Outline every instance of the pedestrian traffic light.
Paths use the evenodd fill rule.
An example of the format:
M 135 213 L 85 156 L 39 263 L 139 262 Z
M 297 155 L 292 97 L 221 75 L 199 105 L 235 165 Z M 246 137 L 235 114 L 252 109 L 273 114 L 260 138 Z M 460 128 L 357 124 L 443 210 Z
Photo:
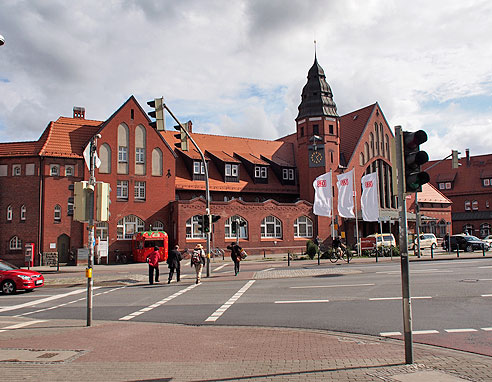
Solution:
M 452 167 L 453 169 L 457 169 L 461 164 L 459 162 L 459 152 L 456 150 L 452 150 Z
M 211 215 L 203 215 L 203 232 L 205 233 L 209 233 L 210 231 L 210 227 Z
M 231 224 L 231 232 L 234 236 L 237 232 L 237 221 L 233 221 Z
M 200 234 L 202 234 L 204 231 L 204 216 L 207 216 L 205 215 L 200 215 L 196 216 L 197 225 L 197 229 Z
M 90 185 L 88 181 L 82 181 L 80 182 L 74 182 L 74 205 L 73 220 L 83 222 L 89 221 L 89 211 L 91 198 L 89 194 L 94 192 L 94 186 Z
M 186 133 L 188 130 L 188 123 L 183 124 L 179 125 L 175 125 L 174 128 L 179 131 L 181 132 L 173 135 L 180 141 L 177 143 L 175 143 L 175 146 L 179 148 L 183 151 L 188 151 L 188 138 Z
M 425 164 L 429 160 L 428 155 L 425 151 L 420 151 L 420 144 L 421 144 L 427 141 L 427 134 L 422 129 L 415 132 L 407 132 L 403 131 L 403 153 L 404 167 L 405 189 L 406 193 L 420 192 L 422 190 L 421 186 L 429 182 L 430 178 L 429 174 L 425 171 L 421 171 L 421 165 Z
M 155 121 L 150 123 L 150 126 L 154 128 L 159 131 L 165 131 L 164 118 L 163 97 L 157 98 L 152 101 L 148 101 L 147 104 L 155 110 L 148 112 L 149 116 L 156 119 Z
M 96 183 L 96 216 L 95 221 L 102 222 L 109 221 L 110 215 L 110 206 L 111 202 L 110 197 L 111 188 L 109 183 L 99 182 L 101 183 Z

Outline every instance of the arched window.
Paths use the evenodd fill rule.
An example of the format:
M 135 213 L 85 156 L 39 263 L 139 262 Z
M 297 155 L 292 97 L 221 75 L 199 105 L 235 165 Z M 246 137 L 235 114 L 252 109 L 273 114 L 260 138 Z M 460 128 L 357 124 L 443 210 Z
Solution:
M 61 206 L 57 204 L 54 208 L 54 220 L 58 222 L 61 221 L 61 215 L 62 211 Z
M 199 231 L 198 223 L 198 219 L 200 215 L 194 215 L 194 216 L 186 221 L 186 238 L 191 239 L 200 239 L 205 238 L 205 234 Z
M 160 221 L 155 221 L 152 225 L 152 231 L 164 231 L 164 224 Z
M 392 159 L 390 157 L 389 140 L 389 139 L 388 135 L 385 135 L 385 154 L 387 155 L 385 155 L 388 160 Z
M 491 229 L 491 225 L 488 223 L 484 223 L 480 225 L 480 236 L 483 238 L 489 235 L 490 235 Z
M 26 220 L 26 209 L 25 205 L 22 205 L 20 209 L 20 219 L 22 220 Z
M 118 165 L 117 172 L 120 174 L 128 174 L 128 157 L 129 151 L 128 153 L 129 147 L 129 130 L 127 124 L 121 123 L 118 127 L 118 134 L 117 138 L 118 142 Z
M 478 202 L 477 200 L 473 200 L 472 205 L 472 210 L 478 210 Z
M 363 166 L 365 162 L 364 159 L 364 154 L 361 152 L 359 155 L 359 160 L 360 166 Z
M 374 157 L 375 153 L 374 152 L 374 137 L 373 133 L 370 133 L 369 139 L 370 151 L 370 158 Z
M 471 209 L 471 204 L 469 200 L 466 200 L 464 204 L 464 207 L 466 211 L 472 210 Z
M 101 173 L 111 173 L 111 150 L 110 146 L 106 143 L 105 143 L 100 146 L 99 153 L 99 157 L 101 161 L 101 164 L 98 170 L 100 174 Z
M 265 217 L 262 221 L 261 226 L 261 238 L 282 238 L 282 225 L 280 220 L 274 216 L 269 216 Z
M 10 240 L 9 245 L 10 250 L 18 250 L 22 249 L 22 242 L 17 236 L 13 236 Z
M 300 216 L 295 220 L 294 225 L 294 237 L 297 238 L 309 238 L 313 237 L 313 223 L 311 219 L 309 217 L 305 216 Z
M 364 145 L 364 152 L 366 160 L 369 161 L 370 158 L 369 153 L 369 146 L 367 142 Z
M 158 148 L 154 148 L 152 152 L 152 175 L 155 176 L 162 176 L 163 174 L 163 156 L 162 151 Z
M 466 233 L 470 235 L 473 235 L 474 231 L 474 227 L 473 225 L 468 223 L 463 226 L 463 233 Z
M 132 239 L 133 235 L 138 232 L 143 231 L 145 226 L 144 221 L 140 218 L 134 215 L 128 215 L 118 221 L 117 226 L 117 240 L 128 240 Z
M 239 226 L 236 226 L 236 230 L 238 230 L 240 239 L 247 239 L 248 237 L 248 225 L 246 220 L 240 216 L 238 215 L 234 215 L 226 220 L 225 225 L 225 238 L 228 239 L 235 239 L 236 237 L 236 233 L 234 233 L 232 227 L 232 223 L 236 221 L 236 220 L 240 222 Z
M 138 175 L 145 175 L 146 141 L 146 130 L 142 125 L 138 125 L 135 130 L 135 173 Z
M 11 205 L 10 204 L 7 208 L 7 221 L 12 221 L 13 215 L 13 209 Z
M 378 155 L 380 154 L 379 148 L 380 138 L 379 132 L 379 128 L 377 123 L 375 123 L 375 154 Z

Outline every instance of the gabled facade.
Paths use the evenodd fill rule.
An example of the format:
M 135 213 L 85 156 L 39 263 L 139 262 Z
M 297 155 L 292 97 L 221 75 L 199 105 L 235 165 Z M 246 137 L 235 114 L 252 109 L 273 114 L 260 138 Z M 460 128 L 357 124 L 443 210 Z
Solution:
M 181 138 L 175 137 L 175 131 L 158 131 L 152 128 L 145 112 L 132 95 L 107 121 L 86 120 L 84 108 L 75 108 L 72 118 L 62 117 L 50 123 L 38 141 L 0 144 L 0 208 L 4 215 L 0 222 L 0 257 L 22 265 L 24 243 L 35 242 L 36 263 L 40 263 L 47 253 L 58 253 L 62 262 L 68 258 L 68 251 L 87 246 L 86 225 L 73 220 L 73 183 L 90 178 L 82 153 L 92 137 L 98 134 L 97 151 L 102 164 L 95 172 L 96 180 L 109 183 L 112 190 L 109 222 L 96 224 L 96 238 L 108 242 L 111 262 L 116 249 L 129 253 L 132 234 L 144 230 L 164 230 L 168 233 L 170 245 L 177 243 L 183 248 L 192 248 L 198 243 L 205 244 L 205 236 L 198 231 L 198 216 L 205 214 L 205 169 L 201 156 L 191 143 L 180 149 Z M 243 222 L 238 233 L 242 246 L 253 253 L 304 252 L 306 239 L 320 238 L 331 241 L 331 223 L 335 224 L 337 233 L 345 232 L 348 244 L 355 243 L 355 220 L 314 216 L 312 210 L 314 191 L 312 185 L 317 176 L 332 170 L 334 185 L 338 174 L 354 168 L 356 192 L 360 201 L 361 189 L 360 179 L 365 174 L 377 172 L 379 176 L 380 208 L 386 218 L 382 229 L 397 234 L 397 213 L 392 189 L 390 148 L 393 136 L 380 106 L 376 103 L 342 116 L 338 115 L 332 92 L 323 70 L 315 58 L 302 92 L 294 133 L 273 141 L 196 133 L 188 121 L 188 130 L 204 155 L 209 176 L 210 212 L 221 217 L 213 226 L 212 246 L 223 248 L 236 238 L 231 223 L 237 219 Z M 360 209 L 357 204 L 360 237 L 380 230 L 378 223 L 362 221 Z

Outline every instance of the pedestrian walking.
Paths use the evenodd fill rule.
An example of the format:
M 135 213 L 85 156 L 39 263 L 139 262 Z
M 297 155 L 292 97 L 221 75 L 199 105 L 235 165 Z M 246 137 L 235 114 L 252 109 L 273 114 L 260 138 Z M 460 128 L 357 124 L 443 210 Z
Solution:
M 149 254 L 146 259 L 147 262 L 149 266 L 149 284 L 152 285 L 154 281 L 154 272 L 155 274 L 155 282 L 157 283 L 159 280 L 159 247 L 155 246 L 154 251 Z
M 201 276 L 203 268 L 205 264 L 205 253 L 201 244 L 197 244 L 192 254 L 190 264 L 191 262 L 191 267 L 195 267 L 196 275 L 196 284 L 199 284 L 201 280 Z
M 174 272 L 176 272 L 176 281 L 179 282 L 180 280 L 180 262 L 182 259 L 181 253 L 179 250 L 179 245 L 176 244 L 173 249 L 169 252 L 167 262 L 169 269 L 169 273 L 168 284 L 171 283 L 173 276 Z
M 227 246 L 227 249 L 231 250 L 231 258 L 234 263 L 234 267 L 235 275 L 236 277 L 239 272 L 240 268 L 241 254 L 242 248 L 237 244 L 234 242 Z

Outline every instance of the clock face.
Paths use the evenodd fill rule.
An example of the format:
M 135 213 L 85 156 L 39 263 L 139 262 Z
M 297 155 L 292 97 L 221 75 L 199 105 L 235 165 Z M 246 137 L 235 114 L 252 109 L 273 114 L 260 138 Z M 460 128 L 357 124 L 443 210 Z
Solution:
M 311 161 L 316 164 L 322 163 L 321 162 L 323 158 L 321 153 L 317 151 L 311 153 Z

